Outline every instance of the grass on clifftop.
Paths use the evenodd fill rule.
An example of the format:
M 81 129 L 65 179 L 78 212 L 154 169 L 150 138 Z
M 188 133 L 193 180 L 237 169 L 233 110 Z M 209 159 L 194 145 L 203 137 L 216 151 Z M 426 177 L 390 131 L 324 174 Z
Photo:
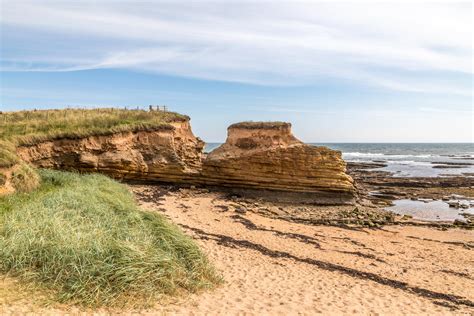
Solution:
M 92 135 L 101 135 L 115 132 L 140 130 L 150 128 L 167 127 L 169 122 L 187 119 L 186 116 L 172 112 L 116 109 L 114 108 L 103 108 L 101 109 L 72 109 L 50 110 L 8 112 L 0 113 L 0 140 L 7 140 L 11 141 L 17 145 L 25 145 L 34 144 L 42 141 L 61 138 L 75 138 L 84 137 Z
M 282 128 L 291 127 L 291 123 L 278 121 L 256 121 L 258 122 L 250 121 L 246 121 L 242 122 L 236 123 L 229 125 L 228 129 L 236 128 L 245 129 L 278 129 Z
M 120 132 L 165 128 L 170 128 L 169 122 L 186 120 L 186 116 L 172 112 L 116 109 L 112 108 L 103 108 L 99 109 L 72 109 L 5 112 L 0 112 L 0 169 L 12 167 L 19 162 L 16 152 L 16 146 L 35 144 L 39 142 L 63 138 L 79 138 L 94 135 L 103 135 Z M 18 182 L 18 187 L 29 188 L 29 183 L 34 183 L 33 179 L 24 178 L 25 184 Z M 6 176 L 0 172 L 0 179 Z
M 40 188 L 28 194 L 17 194 L 0 198 L 0 271 L 33 283 L 57 293 L 59 301 L 82 304 L 88 306 L 141 304 L 165 295 L 173 295 L 183 291 L 194 291 L 211 286 L 220 280 L 203 254 L 193 241 L 159 214 L 142 211 L 137 207 L 132 195 L 126 187 L 102 175 L 81 175 L 73 173 L 48 170 L 39 170 L 43 182 Z

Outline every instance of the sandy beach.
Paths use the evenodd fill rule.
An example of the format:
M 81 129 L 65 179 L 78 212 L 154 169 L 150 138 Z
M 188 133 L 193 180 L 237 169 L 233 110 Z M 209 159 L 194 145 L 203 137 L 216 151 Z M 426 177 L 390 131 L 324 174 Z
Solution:
M 235 204 L 216 193 L 196 193 L 191 190 L 182 190 L 162 196 L 160 202 L 144 202 L 144 206 L 159 211 L 165 206 L 167 216 L 182 227 L 197 240 L 223 274 L 226 283 L 215 291 L 191 297 L 183 304 L 167 309 L 172 313 L 223 314 L 275 314 L 280 315 L 321 313 L 328 314 L 352 313 L 373 314 L 423 314 L 474 313 L 474 235 L 473 231 L 457 230 L 441 231 L 427 228 L 394 226 L 381 229 L 364 229 L 352 230 L 334 227 L 305 225 L 267 218 L 249 211 L 235 211 Z
M 444 231 L 430 228 L 395 225 L 372 229 L 367 228 L 353 229 L 328 226 L 315 226 L 268 218 L 254 212 L 252 207 L 239 208 L 239 201 L 229 199 L 227 195 L 200 189 L 176 189 L 169 191 L 167 187 L 151 186 L 131 186 L 142 206 L 152 212 L 161 212 L 196 240 L 223 276 L 224 283 L 213 290 L 184 297 L 144 310 L 94 310 L 98 314 L 135 314 L 154 315 L 158 314 L 209 315 L 309 315 L 317 313 L 330 314 L 423 314 L 427 315 L 474 314 L 474 231 L 451 229 Z M 85 312 L 76 307 L 70 308 L 58 305 L 42 306 L 40 299 L 22 295 L 19 287 L 16 293 L 13 279 L 2 279 L 2 288 L 9 287 L 9 294 L 0 295 L 2 314 L 40 313 L 51 314 Z

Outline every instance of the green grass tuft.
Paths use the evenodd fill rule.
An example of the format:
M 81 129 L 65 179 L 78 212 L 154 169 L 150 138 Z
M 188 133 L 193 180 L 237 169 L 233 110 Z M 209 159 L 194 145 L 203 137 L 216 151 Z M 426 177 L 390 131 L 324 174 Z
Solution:
M 18 163 L 19 159 L 16 154 L 14 144 L 8 141 L 2 140 L 0 140 L 0 168 L 7 168 L 11 167 L 17 163 Z
M 17 193 L 0 199 L 0 271 L 35 282 L 57 293 L 59 301 L 82 304 L 88 306 L 141 304 L 165 295 L 173 295 L 183 291 L 194 291 L 211 286 L 220 280 L 197 245 L 178 228 L 158 214 L 141 211 L 126 187 L 102 175 L 86 175 L 48 170 L 39 170 L 42 182 L 40 188 L 28 194 Z
M 21 192 L 26 193 L 34 190 L 38 186 L 40 181 L 39 177 L 34 168 L 24 162 L 20 162 L 19 164 L 12 173 L 11 181 L 13 186 L 17 192 Z

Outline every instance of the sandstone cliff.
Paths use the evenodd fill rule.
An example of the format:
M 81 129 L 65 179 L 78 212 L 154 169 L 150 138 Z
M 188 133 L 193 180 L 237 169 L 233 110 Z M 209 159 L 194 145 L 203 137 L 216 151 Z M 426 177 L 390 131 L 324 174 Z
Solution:
M 188 120 L 177 120 L 166 125 L 152 129 L 116 133 L 108 135 L 99 135 L 76 139 L 61 139 L 48 141 L 33 145 L 20 147 L 17 150 L 18 155 L 24 160 L 42 168 L 50 168 L 104 173 L 118 179 L 159 181 L 180 183 L 195 177 L 200 172 L 202 159 L 201 155 L 204 143 L 193 135 L 190 125 Z
M 232 125 L 228 128 L 228 136 L 225 144 L 211 152 L 203 163 L 202 177 L 208 185 L 215 185 L 246 189 L 271 190 L 267 194 L 282 200 L 288 199 L 325 204 L 353 203 L 355 191 L 352 179 L 345 172 L 346 165 L 341 157 L 341 153 L 325 147 L 317 147 L 304 144 L 293 136 L 291 132 L 291 123 L 279 123 L 246 122 Z
M 188 119 L 181 119 L 160 127 L 77 138 L 55 139 L 17 148 L 17 154 L 21 159 L 38 167 L 104 173 L 119 179 L 188 184 L 196 184 L 228 188 L 237 192 L 276 199 L 327 204 L 352 203 L 354 196 L 353 180 L 345 173 L 345 163 L 341 158 L 341 153 L 324 147 L 315 147 L 304 144 L 292 135 L 290 123 L 242 123 L 231 125 L 228 130 L 228 137 L 226 142 L 203 159 L 202 152 L 204 143 L 193 135 Z

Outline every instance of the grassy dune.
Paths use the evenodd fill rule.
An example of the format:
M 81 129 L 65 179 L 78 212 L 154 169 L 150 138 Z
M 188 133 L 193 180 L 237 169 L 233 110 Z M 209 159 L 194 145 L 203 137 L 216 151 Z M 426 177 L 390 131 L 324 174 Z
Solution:
M 167 295 L 173 295 L 183 291 L 194 291 L 211 286 L 220 280 L 195 243 L 160 215 L 141 211 L 126 187 L 102 175 L 80 175 L 72 173 L 47 170 L 41 170 L 42 186 L 29 194 L 16 194 L 0 199 L 0 271 L 40 284 L 56 293 L 59 301 L 73 302 L 89 306 L 125 304 L 129 303 L 138 304 Z
M 169 112 L 108 109 L 83 110 L 79 109 L 40 111 L 0 112 L 0 187 L 6 184 L 7 177 L 16 194 L 0 197 L 0 273 L 14 276 L 57 294 L 58 301 L 90 306 L 131 304 L 138 305 L 165 295 L 174 295 L 183 291 L 194 291 L 214 285 L 219 279 L 196 244 L 176 227 L 165 220 L 161 215 L 148 213 L 140 210 L 126 187 L 102 175 L 81 175 L 73 173 L 44 170 L 36 171 L 16 156 L 16 147 L 59 138 L 74 138 L 95 135 L 104 135 L 116 132 L 164 128 L 170 128 L 169 122 L 184 120 L 185 116 Z

